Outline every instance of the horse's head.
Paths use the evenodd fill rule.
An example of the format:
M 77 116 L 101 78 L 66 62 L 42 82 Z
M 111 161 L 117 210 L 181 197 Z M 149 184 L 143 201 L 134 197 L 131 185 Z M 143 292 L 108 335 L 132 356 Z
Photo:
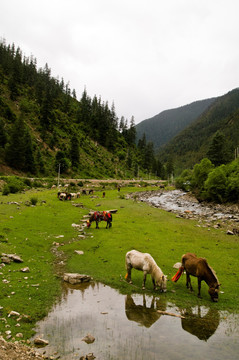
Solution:
M 162 276 L 158 282 L 158 285 L 156 282 L 156 286 L 157 284 L 160 288 L 161 293 L 162 292 L 166 292 L 167 290 L 167 276 L 163 275 Z
M 219 288 L 220 284 L 216 285 L 216 287 L 210 287 L 208 291 L 209 294 L 213 302 L 218 302 Z
M 88 219 L 87 221 L 87 227 L 88 229 L 91 225 L 91 223 Z

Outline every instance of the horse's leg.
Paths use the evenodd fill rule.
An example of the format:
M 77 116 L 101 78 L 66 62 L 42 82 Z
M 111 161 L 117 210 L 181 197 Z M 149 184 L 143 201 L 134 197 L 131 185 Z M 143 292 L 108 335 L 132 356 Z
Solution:
M 186 279 L 187 277 L 186 284 L 187 288 L 190 288 L 190 291 L 194 291 L 193 290 L 191 283 L 191 279 L 189 273 L 186 272 Z
M 145 289 L 145 285 L 147 274 L 146 270 L 145 272 L 144 270 L 144 274 L 142 287 L 143 291 Z
M 129 264 L 127 264 L 127 281 L 130 283 L 132 283 L 131 276 L 131 272 L 132 266 Z
M 98 221 L 96 221 L 96 229 L 99 229 Z
M 200 293 L 201 287 L 201 279 L 202 278 L 198 277 L 198 295 L 197 295 L 200 299 L 201 297 Z
M 152 276 L 152 279 L 154 290 L 156 289 L 156 286 L 154 278 Z

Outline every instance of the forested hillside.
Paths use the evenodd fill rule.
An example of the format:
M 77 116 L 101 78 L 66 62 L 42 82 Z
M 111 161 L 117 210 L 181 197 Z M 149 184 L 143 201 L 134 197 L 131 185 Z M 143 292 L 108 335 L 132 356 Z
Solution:
M 153 117 L 149 119 L 147 119 L 136 125 L 137 139 L 141 139 L 144 133 L 147 141 L 152 141 L 156 150 L 157 150 L 167 143 L 175 136 L 185 128 L 199 117 L 202 113 L 206 111 L 211 104 L 216 100 L 214 98 L 198 101 L 192 103 L 181 107 L 164 111 Z
M 237 88 L 222 96 L 216 99 L 214 103 L 209 107 L 208 111 L 204 112 L 198 119 L 181 132 L 161 150 L 158 155 L 161 162 L 166 162 L 170 161 L 176 172 L 180 172 L 182 169 L 191 168 L 203 158 L 207 157 L 217 166 L 221 164 L 226 164 L 234 159 L 235 149 L 239 144 L 239 89 Z
M 114 104 L 110 105 L 95 96 L 90 99 L 85 88 L 78 102 L 75 90 L 71 90 L 68 83 L 63 79 L 59 80 L 51 76 L 51 70 L 47 64 L 43 68 L 37 69 L 37 60 L 32 56 L 28 58 L 23 55 L 20 48 L 16 48 L 14 44 L 8 46 L 4 40 L 0 42 L 0 171 L 2 175 L 12 173 L 39 176 L 55 176 L 59 170 L 66 176 L 105 178 L 141 176 L 152 171 L 157 175 L 157 165 L 152 146 L 143 141 L 139 149 L 135 144 L 136 134 L 134 119 L 118 118 L 115 109 Z

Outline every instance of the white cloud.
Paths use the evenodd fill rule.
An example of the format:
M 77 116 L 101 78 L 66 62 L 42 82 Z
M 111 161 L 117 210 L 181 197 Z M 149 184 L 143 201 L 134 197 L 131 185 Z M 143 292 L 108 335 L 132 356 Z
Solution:
M 133 114 L 137 123 L 164 110 L 183 105 L 199 99 L 221 95 L 238 86 L 239 78 L 238 64 L 239 60 L 238 38 L 239 30 L 238 15 L 239 3 L 234 0 L 172 0 L 166 1 L 154 0 L 73 0 L 2 0 L 0 6 L 0 36 L 6 38 L 7 43 L 15 42 L 28 56 L 32 54 L 37 58 L 39 67 L 48 63 L 53 75 L 70 82 L 70 88 L 75 88 L 79 98 L 85 86 L 90 96 L 101 96 L 103 101 L 115 102 L 118 117 L 123 116 L 130 119 Z

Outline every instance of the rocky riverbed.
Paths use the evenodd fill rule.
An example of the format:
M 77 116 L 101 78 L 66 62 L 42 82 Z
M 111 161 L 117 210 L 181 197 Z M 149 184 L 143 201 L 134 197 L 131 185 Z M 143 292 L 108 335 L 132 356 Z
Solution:
M 128 197 L 137 201 L 146 202 L 155 207 L 163 209 L 167 211 L 175 213 L 179 217 L 196 220 L 198 221 L 198 226 L 218 228 L 222 228 L 224 230 L 230 235 L 239 235 L 239 204 L 220 204 L 199 202 L 192 194 L 184 192 L 180 190 L 176 190 L 168 191 L 160 190 L 158 191 L 150 191 L 134 193 L 129 194 Z

